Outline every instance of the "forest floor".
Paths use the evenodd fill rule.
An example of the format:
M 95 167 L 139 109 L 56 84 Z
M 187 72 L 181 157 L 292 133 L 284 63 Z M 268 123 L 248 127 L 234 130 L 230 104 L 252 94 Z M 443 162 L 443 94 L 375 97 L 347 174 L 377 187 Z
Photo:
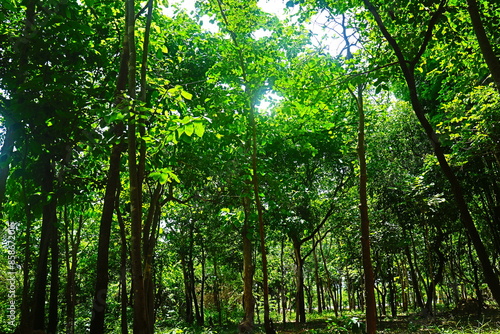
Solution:
M 378 320 L 377 333 L 392 334 L 410 334 L 414 333 L 421 334 L 454 334 L 465 333 L 500 334 L 500 309 L 496 308 L 488 308 L 480 313 L 460 310 L 438 312 L 435 316 L 428 317 L 417 314 L 402 315 L 395 317 L 384 317 Z M 362 315 L 354 313 L 345 313 L 342 317 L 336 318 L 333 314 L 327 313 L 322 315 L 315 314 L 311 320 L 304 324 L 287 323 L 285 324 L 279 323 L 274 325 L 275 329 L 278 334 L 298 334 L 302 333 L 321 334 L 333 333 L 337 334 L 364 333 L 356 329 L 357 325 L 363 323 Z M 225 328 L 213 329 L 202 333 L 207 333 L 232 334 L 237 333 L 237 326 L 230 326 Z M 262 326 L 257 326 L 254 334 L 264 334 Z
M 386 317 L 379 319 L 377 327 L 377 333 L 408 334 L 412 333 L 431 334 L 437 333 L 444 334 L 472 333 L 495 334 L 500 334 L 500 309 L 491 309 L 483 310 L 481 314 L 474 313 L 453 311 L 441 312 L 432 317 L 427 317 L 416 314 L 393 317 Z M 356 324 L 361 322 L 360 315 L 353 314 L 351 315 L 345 315 L 340 318 L 330 317 L 318 318 L 305 324 L 298 326 L 293 323 L 275 325 L 277 332 L 281 334 L 310 333 L 320 334 L 327 333 L 364 333 L 356 329 Z
M 462 333 L 471 334 L 475 333 L 488 334 L 500 334 L 500 308 L 490 306 L 479 314 L 476 309 L 469 308 L 441 311 L 434 316 L 424 316 L 417 314 L 400 315 L 396 317 L 385 317 L 379 318 L 377 326 L 377 333 L 390 334 L 457 334 Z M 300 334 L 304 333 L 319 334 L 360 334 L 365 333 L 357 328 L 363 321 L 363 315 L 359 313 L 344 312 L 342 316 L 337 317 L 331 312 L 325 312 L 321 314 L 309 314 L 309 320 L 304 324 L 296 324 L 292 322 L 274 324 L 277 334 Z M 203 328 L 194 328 L 172 329 L 160 333 L 173 334 L 233 334 L 238 333 L 237 325 L 228 325 L 223 327 Z M 263 325 L 257 325 L 253 334 L 264 334 Z

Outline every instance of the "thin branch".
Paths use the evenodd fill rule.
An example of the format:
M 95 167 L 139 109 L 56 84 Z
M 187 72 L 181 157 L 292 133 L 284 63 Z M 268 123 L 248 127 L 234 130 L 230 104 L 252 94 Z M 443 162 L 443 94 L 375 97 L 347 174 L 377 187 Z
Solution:
M 317 240 L 315 240 L 311 249 L 307 254 L 302 257 L 303 262 L 304 261 L 310 256 L 317 246 L 331 231 L 331 229 L 330 229 L 326 231 L 323 236 L 322 236 Z
M 433 35 L 433 30 L 439 19 L 446 9 L 445 5 L 448 0 L 441 0 L 439 6 L 437 10 L 433 15 L 430 20 L 422 43 L 418 52 L 414 58 L 410 63 L 412 70 L 420 60 L 428 45 Z

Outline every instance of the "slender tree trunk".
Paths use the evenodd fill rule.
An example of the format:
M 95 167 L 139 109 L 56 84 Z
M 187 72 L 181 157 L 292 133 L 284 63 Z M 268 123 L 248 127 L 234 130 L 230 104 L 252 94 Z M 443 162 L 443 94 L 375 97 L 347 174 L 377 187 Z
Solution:
M 448 180 L 458 209 L 460 214 L 460 218 L 475 248 L 478 257 L 482 266 L 485 279 L 496 302 L 500 305 L 500 281 L 490 261 L 488 253 L 482 241 L 474 223 L 464 196 L 462 187 L 446 158 L 440 140 L 425 115 L 425 111 L 419 98 L 414 72 L 415 67 L 419 60 L 425 50 L 427 44 L 432 37 L 432 32 L 433 28 L 444 9 L 445 0 L 441 1 L 439 9 L 433 16 L 431 20 L 422 45 L 419 52 L 413 61 L 408 62 L 396 40 L 391 36 L 381 19 L 375 7 L 371 4 L 369 0 L 363 0 L 366 6 L 373 15 L 382 33 L 395 52 L 399 62 L 401 69 L 409 90 L 410 100 L 414 111 L 425 132 L 433 147 L 434 152 L 443 173 Z
M 146 295 L 144 285 L 144 278 L 142 254 L 142 181 L 143 159 L 137 164 L 137 157 L 142 158 L 143 154 L 139 156 L 137 133 L 139 118 L 138 113 L 132 105 L 130 112 L 131 116 L 128 123 L 128 161 L 130 193 L 131 244 L 131 264 L 132 278 L 133 300 L 133 334 L 145 334 L 149 333 Z M 136 61 L 135 38 L 135 4 L 134 0 L 126 0 L 127 26 L 127 30 L 129 45 L 128 80 L 128 94 L 133 105 L 136 97 Z
M 374 288 L 374 276 L 370 252 L 370 226 L 368 213 L 367 192 L 367 170 L 365 152 L 365 119 L 362 93 L 364 88 L 358 84 L 357 95 L 350 91 L 356 102 L 358 111 L 358 145 L 357 150 L 360 170 L 359 179 L 359 193 L 360 201 L 359 208 L 361 220 L 361 236 L 362 258 L 364 273 L 366 308 L 366 317 L 367 333 L 370 334 L 376 333 L 377 314 L 376 313 L 376 304 Z
M 116 195 L 120 177 L 120 162 L 122 150 L 121 144 L 114 144 L 112 150 L 109 161 L 109 166 L 103 206 L 100 222 L 97 261 L 97 265 L 92 313 L 92 317 L 90 327 L 90 332 L 94 334 L 104 333 L 104 322 L 105 318 L 107 290 L 109 279 L 108 269 L 109 265 L 109 246 L 114 207 L 116 200 Z M 123 128 L 120 124 L 118 128 Z M 117 132 L 121 131 L 118 129 Z
M 128 257 L 126 231 L 125 224 L 119 209 L 120 187 L 117 195 L 117 203 L 115 204 L 117 217 L 119 223 L 120 233 L 121 248 L 120 257 L 120 283 L 121 317 L 121 334 L 128 334 L 127 305 L 128 305 L 126 271 L 127 273 L 127 259 Z
M 185 306 L 185 320 L 188 324 L 192 324 L 194 319 L 193 308 L 192 295 L 190 285 L 190 279 L 189 270 L 185 253 L 181 251 L 181 263 L 184 281 Z
M 243 204 L 245 216 L 244 223 L 241 233 L 242 233 L 243 245 L 243 279 L 244 283 L 243 290 L 243 299 L 244 317 L 242 322 L 239 327 L 240 333 L 248 333 L 253 331 L 254 321 L 255 299 L 253 295 L 253 276 L 254 272 L 252 252 L 253 254 L 253 246 L 250 237 L 251 232 L 249 223 L 250 215 L 250 204 L 248 198 L 243 198 Z
M 468 245 L 468 253 L 470 262 L 473 269 L 474 287 L 475 292 L 478 303 L 478 307 L 477 310 L 478 314 L 481 314 L 484 306 L 484 301 L 480 287 L 479 279 L 478 275 L 478 271 L 476 263 L 472 254 L 471 243 L 469 238 L 467 245 Z
M 301 245 L 300 241 L 296 238 L 292 238 L 292 239 L 296 261 L 296 323 L 306 323 L 305 300 L 304 284 L 303 267 L 303 258 L 301 254 Z
M 281 241 L 280 257 L 281 277 L 281 284 L 280 288 L 282 309 L 282 323 L 285 324 L 286 322 L 286 310 L 287 306 L 286 299 L 285 280 L 285 276 L 284 255 L 284 237 Z
M 58 314 L 58 306 L 59 284 L 59 238 L 58 227 L 55 221 L 52 227 L 51 252 L 51 276 L 50 288 L 49 309 L 49 313 L 47 331 L 49 333 L 56 333 L 59 319 Z
M 80 216 L 76 234 L 76 236 L 73 235 L 74 231 L 73 222 L 71 225 L 71 236 L 69 229 L 70 219 L 67 214 L 67 210 L 66 206 L 64 210 L 65 232 L 66 258 L 67 284 L 66 291 L 67 314 L 66 315 L 66 334 L 73 334 L 75 331 L 75 317 L 76 295 L 76 270 L 78 262 L 78 253 L 80 242 L 81 231 L 83 224 L 83 216 Z
M 218 319 L 218 323 L 220 327 L 222 324 L 222 311 L 220 298 L 219 289 L 219 280 L 218 275 L 217 256 L 215 251 L 213 256 L 214 274 L 214 285 L 213 289 L 214 297 L 214 305 L 215 303 Z M 246 308 L 245 311 L 246 313 Z
M 264 324 L 266 334 L 274 334 L 275 332 L 270 316 L 269 295 L 268 281 L 267 254 L 265 242 L 265 231 L 263 213 L 259 191 L 259 184 L 257 162 L 257 127 L 255 119 L 255 107 L 253 101 L 255 97 L 249 94 L 248 98 L 249 100 L 249 108 L 248 115 L 250 130 L 252 141 L 252 152 L 251 156 L 252 174 L 252 181 L 255 201 L 258 217 L 261 254 L 263 282 Z M 242 62 L 242 69 L 244 72 L 244 66 Z M 249 84 L 246 79 L 245 77 L 245 81 L 247 85 Z
M 330 272 L 329 272 L 326 260 L 323 250 L 322 244 L 322 240 L 320 240 L 319 243 L 320 252 L 322 259 L 324 269 L 325 269 L 327 281 L 327 290 L 329 294 L 332 301 L 335 314 L 336 317 L 338 317 L 338 302 L 336 297 L 332 290 L 332 286 L 335 284 L 332 281 Z
M 424 307 L 422 295 L 420 288 L 418 276 L 416 273 L 412 260 L 411 253 L 409 247 L 410 246 L 405 246 L 404 250 L 407 258 L 410 269 L 410 275 L 414 293 L 415 295 L 415 302 L 418 308 L 423 309 Z
M 148 323 L 150 333 L 154 333 L 154 325 L 155 321 L 154 310 L 154 300 L 155 296 L 154 292 L 153 271 L 153 255 L 157 240 L 157 231 L 161 213 L 160 196 L 162 192 L 162 186 L 158 183 L 153 192 L 147 216 L 144 225 L 142 238 L 144 266 L 144 285 L 146 296 L 147 310 L 149 325 Z
M 500 92 L 500 61 L 495 53 L 491 44 L 489 40 L 483 25 L 479 8 L 476 0 L 467 0 L 468 7 L 468 11 L 470 16 L 473 28 L 484 59 L 488 67 L 498 91 Z
M 319 274 L 318 257 L 317 259 L 316 247 L 313 248 L 314 269 L 315 280 L 316 286 L 317 304 L 318 306 L 317 311 L 320 315 L 321 314 L 323 310 L 322 299 L 321 286 L 321 282 Z M 313 239 L 313 245 L 314 243 L 314 237 Z
M 436 288 L 438 284 L 442 282 L 443 278 L 445 262 L 445 258 L 444 254 L 440 250 L 441 245 L 444 238 L 444 234 L 442 232 L 438 232 L 439 234 L 434 242 L 431 252 L 438 256 L 438 266 L 437 270 L 435 274 L 431 272 L 432 276 L 430 280 L 429 285 L 427 289 L 427 300 L 425 305 L 425 309 L 426 313 L 432 315 L 433 313 L 433 307 L 436 295 Z
M 124 149 L 123 144 L 119 142 L 113 145 L 110 155 L 108 171 L 102 211 L 100 223 L 97 262 L 97 266 L 90 329 L 90 333 L 95 334 L 99 334 L 104 332 L 107 291 L 109 279 L 108 269 L 109 265 L 109 245 L 113 215 L 117 201 L 120 178 L 121 155 Z M 127 33 L 127 25 L 125 25 L 125 29 L 120 61 L 120 65 L 115 94 L 115 105 L 119 105 L 121 101 L 121 95 L 126 91 L 128 79 L 129 46 L 129 37 Z M 123 123 L 119 123 L 114 126 L 113 132 L 117 138 L 122 138 L 125 130 Z
M 53 228 L 56 222 L 56 202 L 55 197 L 51 197 L 43 207 L 43 213 L 38 262 L 35 277 L 33 303 L 33 330 L 45 330 L 45 313 L 46 291 L 48 272 L 48 259 L 49 247 L 51 244 Z M 49 157 L 42 157 L 45 159 L 42 183 L 42 194 L 48 197 L 53 191 L 54 174 Z
M 26 218 L 25 246 L 24 255 L 25 255 L 23 269 L 23 286 L 21 310 L 20 330 L 20 334 L 29 334 L 32 326 L 32 320 L 30 306 L 31 302 L 30 289 L 30 279 L 31 255 L 31 240 L 32 218 L 32 214 L 26 194 L 26 190 L 25 179 L 23 178 L 21 182 L 22 186 L 22 194 Z
M 206 276 L 206 256 L 204 243 L 202 238 L 201 245 L 201 250 L 202 254 L 201 255 L 202 277 L 201 283 L 200 300 L 200 317 L 198 325 L 203 326 L 205 321 L 204 312 L 205 312 L 204 307 L 205 290 Z
M 390 269 L 389 284 L 389 303 L 391 311 L 391 315 L 394 319 L 395 318 L 397 317 L 397 313 L 396 294 L 396 287 L 394 281 L 394 275 L 392 269 Z

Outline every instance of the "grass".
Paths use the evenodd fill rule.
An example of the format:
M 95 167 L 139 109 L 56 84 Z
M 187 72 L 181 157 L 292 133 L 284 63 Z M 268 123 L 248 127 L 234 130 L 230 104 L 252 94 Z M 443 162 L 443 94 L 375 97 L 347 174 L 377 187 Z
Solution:
M 402 315 L 394 318 L 386 317 L 379 319 L 377 327 L 377 333 L 390 334 L 463 334 L 474 334 L 478 333 L 485 334 L 500 334 L 500 309 L 495 309 L 484 310 L 483 315 L 459 313 L 448 311 L 442 312 L 433 317 L 424 317 L 417 314 Z M 333 313 L 314 314 L 308 315 L 308 322 L 304 324 L 286 323 L 275 323 L 276 333 L 285 334 L 299 334 L 303 333 L 320 334 L 338 334 L 363 333 L 357 329 L 359 323 L 363 323 L 361 313 L 344 313 L 342 317 L 336 318 Z M 209 328 L 203 327 L 189 327 L 170 329 L 157 332 L 163 334 L 234 334 L 238 332 L 237 324 L 230 324 L 225 326 Z M 264 334 L 262 326 L 257 325 L 253 334 Z

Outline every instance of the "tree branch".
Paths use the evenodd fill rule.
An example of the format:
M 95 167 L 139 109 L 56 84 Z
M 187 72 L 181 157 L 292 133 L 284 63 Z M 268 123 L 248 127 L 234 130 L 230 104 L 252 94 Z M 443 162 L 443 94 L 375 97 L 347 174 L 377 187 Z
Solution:
M 445 5 L 448 0 L 441 0 L 439 6 L 437 10 L 433 15 L 430 20 L 422 43 L 418 52 L 410 63 L 412 70 L 420 60 L 427 47 L 427 46 L 431 39 L 433 35 L 433 30 L 439 19 L 441 15 L 445 12 L 446 8 Z

